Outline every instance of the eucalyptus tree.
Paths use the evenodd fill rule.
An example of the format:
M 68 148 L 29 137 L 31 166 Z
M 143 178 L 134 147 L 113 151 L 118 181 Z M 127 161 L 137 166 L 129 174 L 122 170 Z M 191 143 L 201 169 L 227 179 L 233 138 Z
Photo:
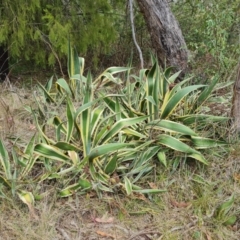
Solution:
M 137 0 L 140 9 L 143 15 L 147 25 L 151 38 L 152 46 L 155 51 L 160 63 L 163 67 L 166 63 L 168 66 L 172 66 L 176 68 L 176 70 L 182 70 L 182 77 L 187 69 L 188 55 L 187 48 L 182 32 L 176 19 L 172 12 L 167 0 L 151 0 L 147 1 L 143 0 Z

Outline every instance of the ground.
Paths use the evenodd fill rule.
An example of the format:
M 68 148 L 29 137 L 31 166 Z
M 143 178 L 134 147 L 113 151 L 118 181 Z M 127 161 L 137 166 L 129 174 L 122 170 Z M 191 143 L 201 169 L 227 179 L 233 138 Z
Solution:
M 93 191 L 86 195 L 80 195 L 76 194 L 68 198 L 57 198 L 57 186 L 40 186 L 47 190 L 44 197 L 40 200 L 35 202 L 34 210 L 29 212 L 28 207 L 20 201 L 17 195 L 10 199 L 2 198 L 0 204 L 0 240 L 19 240 L 23 239 L 36 240 L 44 239 L 59 240 L 93 240 L 97 239 L 136 240 L 148 240 L 152 239 L 159 240 L 189 240 L 193 239 L 212 240 L 240 240 L 240 154 L 239 141 L 235 140 L 227 148 L 219 149 L 208 156 L 209 166 L 189 162 L 181 163 L 176 169 L 164 167 L 160 165 L 156 167 L 154 176 L 147 176 L 142 180 L 144 185 L 148 185 L 152 188 L 157 187 L 167 191 L 156 195 L 134 195 L 126 196 L 120 192 L 113 195 L 105 194 L 99 199 Z M 0 98 L 0 137 L 5 141 L 7 148 L 11 150 L 12 142 L 9 138 L 14 136 L 23 139 L 29 139 L 36 131 L 30 115 L 24 110 L 25 106 L 33 104 L 32 94 L 35 90 L 33 85 L 31 89 L 15 84 L 5 83 L 1 85 Z M 217 216 L 219 206 L 228 200 L 234 194 L 234 203 L 229 211 L 225 215 Z M 237 217 L 236 223 L 230 225 L 226 224 L 227 219 L 233 215 Z

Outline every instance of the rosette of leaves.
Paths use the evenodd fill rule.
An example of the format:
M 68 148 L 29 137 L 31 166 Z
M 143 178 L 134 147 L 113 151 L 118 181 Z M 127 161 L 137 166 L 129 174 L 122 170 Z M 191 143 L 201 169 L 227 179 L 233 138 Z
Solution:
M 212 148 L 226 143 L 225 141 L 221 141 L 211 138 L 202 137 L 201 126 L 214 122 L 227 121 L 229 118 L 202 114 L 201 113 L 201 107 L 207 100 L 210 96 L 217 82 L 218 78 L 214 78 L 210 85 L 186 85 L 192 78 L 188 78 L 179 83 L 175 83 L 180 71 L 170 76 L 171 68 L 166 69 L 164 72 L 160 69 L 156 61 L 154 59 L 153 66 L 150 70 L 141 69 L 139 76 L 133 75 L 127 75 L 126 86 L 121 92 L 124 96 L 120 97 L 119 101 L 108 98 L 104 99 L 108 107 L 114 112 L 115 105 L 120 104 L 120 110 L 122 117 L 147 116 L 144 127 L 139 129 L 139 133 L 144 134 L 147 139 L 154 140 L 149 147 L 155 147 L 158 158 L 166 167 L 167 163 L 167 157 L 170 152 L 176 152 L 179 160 L 179 152 L 180 154 L 180 159 L 192 158 L 205 164 L 208 164 L 202 153 L 198 150 Z
M 95 93 L 98 89 L 109 84 L 109 83 L 118 85 L 120 80 L 113 75 L 127 70 L 130 68 L 114 67 L 109 68 L 93 81 L 90 73 L 83 77 L 84 59 L 78 57 L 75 51 L 70 48 L 69 55 L 69 65 L 68 65 L 70 80 L 59 79 L 56 81 L 57 93 L 52 94 L 52 78 L 45 86 L 39 85 L 45 97 L 46 101 L 52 104 L 58 104 L 58 98 L 61 97 L 61 106 L 65 104 L 65 108 L 59 106 L 61 113 L 50 118 L 43 125 L 39 124 L 38 118 L 35 114 L 35 120 L 39 134 L 41 139 L 41 143 L 36 144 L 34 150 L 42 161 L 47 170 L 47 172 L 42 179 L 53 178 L 60 180 L 65 183 L 60 192 L 60 196 L 64 197 L 72 194 L 77 191 L 84 192 L 90 189 L 96 190 L 100 195 L 102 191 L 113 192 L 116 188 L 124 189 L 129 195 L 132 191 L 141 192 L 149 192 L 154 193 L 163 191 L 158 189 L 144 189 L 134 184 L 143 175 L 150 172 L 153 167 L 150 163 L 152 155 L 155 154 L 155 149 L 149 148 L 147 152 L 138 157 L 138 163 L 131 157 L 136 153 L 143 152 L 151 142 L 143 143 L 140 141 L 132 141 L 128 138 L 128 134 L 143 139 L 147 137 L 136 130 L 143 125 L 148 116 L 122 116 L 119 99 L 123 96 L 118 94 Z M 114 109 L 110 112 L 108 103 L 109 99 L 115 99 Z M 128 176 L 134 177 L 134 181 L 129 185 Z M 51 131 L 47 130 L 50 126 Z
M 163 72 L 155 61 L 151 70 L 141 69 L 139 76 L 129 76 L 130 68 L 110 67 L 93 81 L 90 72 L 85 78 L 84 74 L 84 59 L 78 57 L 76 51 L 69 47 L 69 82 L 62 78 L 56 81 L 56 94 L 52 90 L 52 79 L 44 86 L 40 85 L 47 102 L 59 105 L 61 112 L 48 119 L 43 125 L 39 124 L 36 115 L 35 118 L 42 142 L 37 144 L 34 149 L 48 171 L 43 178 L 55 178 L 64 183 L 60 191 L 60 196 L 68 196 L 77 191 L 84 192 L 90 189 L 96 190 L 100 195 L 102 191 L 112 192 L 116 189 L 125 189 L 128 195 L 135 191 L 144 193 L 151 192 L 162 192 L 158 189 L 154 190 L 144 189 L 136 185 L 146 174 L 150 173 L 154 167 L 153 160 L 157 157 L 166 167 L 170 156 L 177 155 L 178 161 L 182 159 L 191 158 L 205 164 L 209 164 L 200 150 L 226 143 L 214 139 L 202 137 L 197 125 L 206 123 L 206 119 L 217 121 L 222 120 L 222 118 L 200 114 L 201 106 L 209 97 L 217 81 L 215 79 L 210 86 L 202 85 L 186 86 L 190 79 L 186 79 L 179 83 L 174 83 L 180 72 L 170 76 L 171 69 L 167 69 Z M 125 84 L 114 74 L 127 71 Z M 109 95 L 107 85 L 118 86 L 119 90 Z M 45 130 L 51 125 L 55 133 L 50 136 Z

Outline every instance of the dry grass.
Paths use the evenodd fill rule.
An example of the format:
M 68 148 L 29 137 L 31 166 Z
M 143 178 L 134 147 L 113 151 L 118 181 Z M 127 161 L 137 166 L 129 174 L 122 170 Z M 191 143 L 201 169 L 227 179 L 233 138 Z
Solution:
M 90 240 L 97 239 L 126 239 L 139 240 L 143 239 L 182 240 L 194 239 L 205 240 L 240 240 L 240 154 L 239 141 L 226 149 L 218 150 L 218 154 L 210 153 L 206 156 L 211 166 L 205 167 L 199 164 L 188 162 L 181 164 L 175 171 L 158 166 L 155 176 L 147 176 L 143 180 L 146 184 L 154 182 L 157 187 L 167 189 L 166 193 L 151 196 L 135 195 L 128 197 L 119 194 L 111 195 L 104 195 L 102 199 L 98 199 L 94 193 L 84 196 L 75 195 L 67 199 L 60 199 L 56 197 L 55 185 L 49 190 L 43 199 L 35 203 L 35 216 L 29 213 L 28 208 L 17 197 L 11 200 L 2 199 L 0 203 L 0 240 L 28 239 L 32 240 L 45 239 L 57 240 L 63 239 L 67 240 L 82 239 Z M 32 119 L 24 110 L 23 105 L 33 104 L 31 96 L 33 90 L 14 86 L 7 84 L 1 86 L 0 99 L 0 137 L 11 147 L 9 136 L 20 137 L 26 141 L 35 133 L 32 127 Z M 218 207 L 229 198 L 232 194 L 236 195 L 234 205 L 229 214 L 237 215 L 237 222 L 232 226 L 226 226 L 222 223 L 227 219 L 217 219 L 215 215 Z

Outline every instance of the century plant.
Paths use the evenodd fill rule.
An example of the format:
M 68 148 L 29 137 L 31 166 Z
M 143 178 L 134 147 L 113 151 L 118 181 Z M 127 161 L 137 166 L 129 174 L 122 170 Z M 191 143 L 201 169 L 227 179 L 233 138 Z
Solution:
M 84 69 L 84 59 L 78 57 L 75 51 L 69 47 L 69 82 L 61 78 L 56 81 L 57 93 L 52 94 L 52 78 L 45 86 L 39 85 L 47 101 L 57 104 L 59 96 L 62 96 L 60 101 L 66 104 L 66 114 L 62 118 L 59 116 L 54 116 L 41 126 L 37 116 L 34 117 L 43 142 L 35 145 L 35 151 L 45 163 L 53 160 L 61 162 L 58 169 L 54 174 L 57 179 L 65 175 L 69 177 L 78 175 L 78 178 L 66 182 L 75 182 L 64 187 L 60 192 L 60 196 L 67 196 L 78 190 L 84 191 L 88 189 L 103 190 L 112 192 L 118 185 L 125 186 L 125 189 L 129 189 L 129 184 L 116 183 L 114 186 L 110 186 L 111 178 L 112 174 L 119 172 L 125 172 L 126 166 L 130 163 L 125 159 L 132 153 L 136 153 L 143 149 L 146 145 L 141 143 L 134 141 L 128 141 L 127 135 L 137 136 L 145 139 L 145 135 L 135 130 L 141 127 L 142 122 L 147 119 L 147 116 L 122 117 L 119 101 L 123 95 L 115 94 L 98 93 L 97 90 L 109 84 L 109 83 L 119 85 L 121 79 L 114 77 L 114 74 L 128 70 L 130 68 L 114 67 L 109 68 L 93 81 L 90 72 L 87 77 L 83 76 Z M 128 181 L 127 175 L 148 173 L 153 167 L 149 165 L 144 165 L 137 169 L 135 163 L 129 168 L 124 177 L 125 183 Z M 104 102 L 112 98 L 116 99 L 113 111 L 109 110 Z M 49 137 L 45 129 L 49 129 L 48 124 L 53 126 L 55 130 L 55 137 Z M 139 187 L 133 186 L 133 191 L 144 191 Z M 161 190 L 143 190 L 150 192 L 158 192 Z M 48 163 L 48 169 L 53 169 L 52 165 Z M 49 178 L 54 176 L 49 170 Z M 61 101 L 64 96 L 65 100 Z M 146 160 L 150 161 L 150 157 Z
M 103 191 L 112 192 L 122 190 L 129 194 L 136 192 L 143 193 L 158 193 L 164 191 L 159 189 L 144 189 L 138 185 L 144 176 L 152 172 L 157 159 L 167 167 L 170 158 L 182 159 L 191 158 L 205 164 L 209 164 L 200 150 L 226 143 L 209 138 L 202 137 L 198 125 L 211 121 L 227 120 L 226 118 L 210 116 L 201 114 L 201 106 L 209 97 L 218 80 L 215 79 L 210 86 L 202 85 L 186 86 L 190 78 L 174 84 L 180 72 L 170 75 L 171 69 L 161 70 L 153 58 L 153 67 L 149 70 L 141 68 L 139 76 L 130 74 L 131 67 L 111 67 L 107 69 L 94 80 L 89 72 L 84 77 L 84 59 L 78 57 L 76 50 L 69 46 L 69 59 L 68 63 L 69 81 L 63 78 L 57 79 L 54 86 L 52 76 L 45 86 L 39 83 L 39 96 L 35 97 L 37 109 L 26 108 L 33 114 L 38 133 L 37 138 L 33 138 L 24 151 L 23 160 L 13 156 L 13 160 L 20 164 L 22 170 L 15 173 L 5 147 L 1 145 L 2 182 L 6 182 L 13 192 L 15 182 L 30 173 L 37 163 L 43 170 L 36 180 L 40 182 L 50 179 L 55 179 L 59 184 L 59 196 L 65 197 L 73 194 L 77 191 L 83 193 L 90 190 L 95 190 L 100 196 Z M 31 193 L 20 190 L 22 200 L 23 196 L 31 197 Z M 117 74 L 126 73 L 126 82 L 122 81 Z M 116 86 L 115 91 L 111 90 L 112 86 Z
M 133 75 L 127 75 L 126 86 L 120 93 L 124 95 L 121 98 L 121 111 L 123 117 L 147 116 L 146 123 L 141 131 L 148 139 L 154 140 L 153 145 L 158 147 L 157 155 L 160 161 L 165 165 L 167 164 L 166 159 L 166 153 L 173 150 L 178 152 L 182 152 L 182 158 L 185 159 L 188 157 L 193 158 L 207 165 L 207 161 L 204 156 L 197 150 L 207 148 L 211 148 L 222 144 L 226 144 L 225 142 L 199 136 L 197 127 L 208 122 L 219 121 L 225 121 L 229 119 L 225 117 L 219 117 L 203 114 L 201 114 L 201 107 L 210 96 L 217 82 L 218 78 L 214 78 L 210 85 L 199 85 L 185 86 L 192 78 L 188 78 L 178 83 L 175 83 L 180 71 L 170 76 L 171 68 L 166 69 L 164 72 L 160 69 L 155 59 L 153 59 L 153 66 L 150 70 L 142 69 L 139 76 Z M 107 98 L 105 101 L 110 109 L 114 110 L 114 106 L 118 102 Z

